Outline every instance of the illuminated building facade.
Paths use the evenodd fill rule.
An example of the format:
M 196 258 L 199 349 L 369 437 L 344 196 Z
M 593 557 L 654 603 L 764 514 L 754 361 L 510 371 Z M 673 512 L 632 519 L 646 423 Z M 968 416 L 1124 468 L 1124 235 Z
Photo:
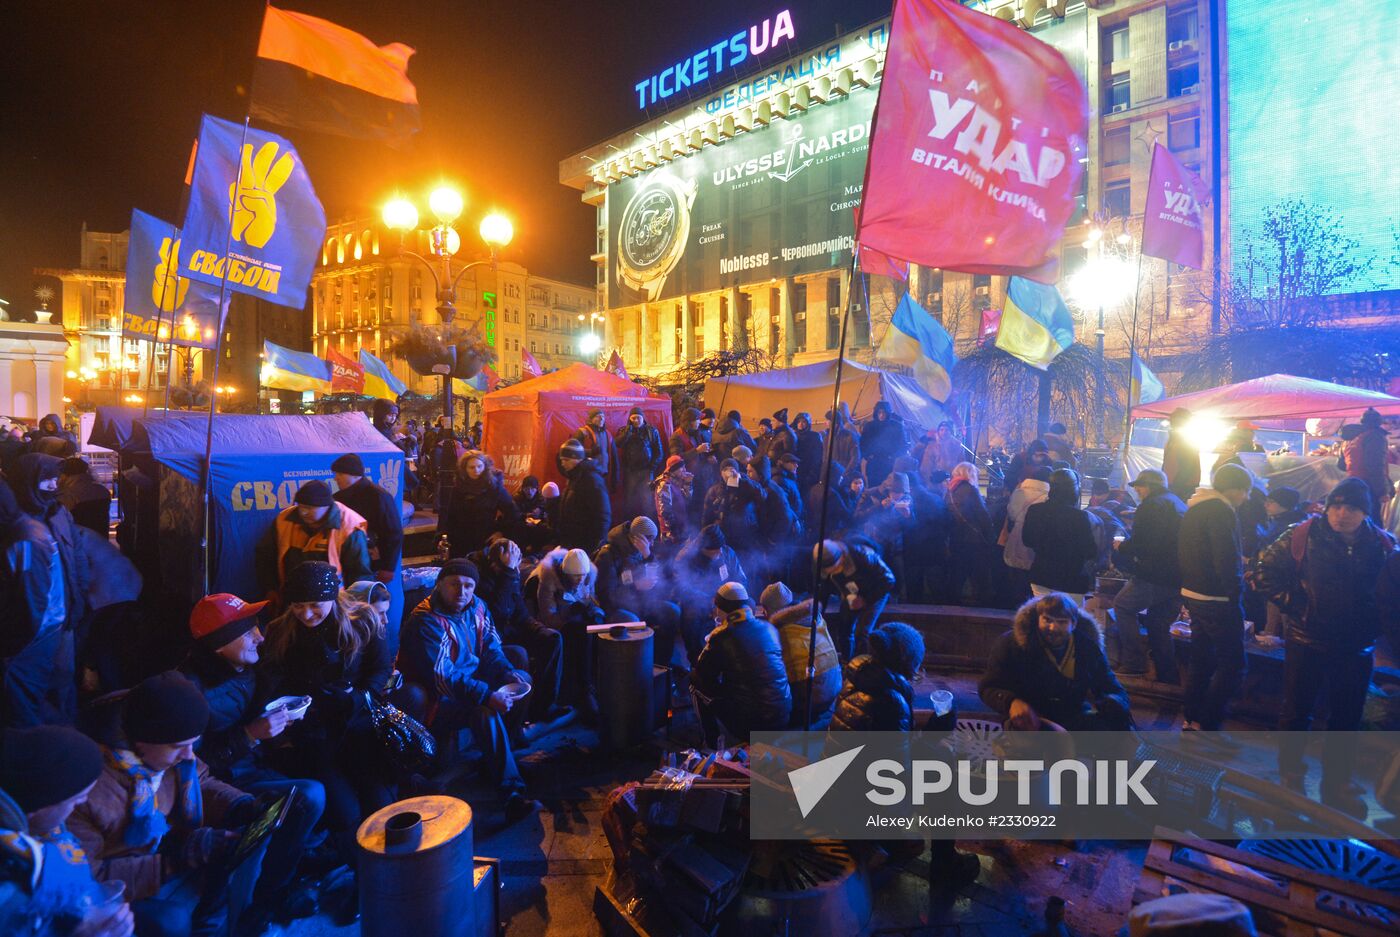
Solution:
M 389 353 L 395 339 L 417 326 L 439 324 L 433 277 L 418 260 L 398 254 L 398 235 L 369 220 L 351 220 L 329 226 L 320 264 L 312 279 L 312 350 L 323 357 L 331 347 L 353 359 L 361 347 L 380 358 L 414 391 L 430 395 L 440 391 L 440 378 L 420 376 L 409 369 L 406 361 Z M 500 262 L 495 270 L 483 266 L 464 273 L 457 287 L 457 322 L 475 325 L 497 354 L 495 369 L 502 379 L 521 378 L 522 351 L 530 351 L 546 371 L 593 357 L 578 352 L 578 338 L 588 327 L 587 317 L 595 310 L 593 288 L 532 275 L 516 263 Z M 420 242 L 406 247 L 427 257 L 427 231 L 410 234 Z

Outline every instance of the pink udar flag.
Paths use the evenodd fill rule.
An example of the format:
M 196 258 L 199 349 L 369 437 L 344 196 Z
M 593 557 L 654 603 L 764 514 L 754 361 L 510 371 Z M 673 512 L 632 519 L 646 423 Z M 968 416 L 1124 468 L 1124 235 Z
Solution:
M 1198 175 L 1187 170 L 1170 150 L 1158 143 L 1154 149 L 1147 193 L 1141 254 L 1166 260 L 1196 269 L 1204 267 L 1204 205 L 1208 200 L 1208 190 Z
M 624 363 L 618 351 L 614 350 L 611 354 L 606 366 L 605 370 L 610 373 L 625 380 L 630 379 Z
M 521 349 L 522 363 L 522 372 L 532 377 L 541 377 L 543 372 L 541 367 L 532 353 L 525 349 Z
M 898 0 L 894 9 L 890 44 L 877 109 L 857 241 L 865 248 L 931 267 L 982 274 L 1019 275 L 1047 282 L 1055 281 L 1057 245 L 1075 206 L 1086 146 L 1087 98 L 1084 87 L 1061 53 L 1009 23 L 945 0 Z

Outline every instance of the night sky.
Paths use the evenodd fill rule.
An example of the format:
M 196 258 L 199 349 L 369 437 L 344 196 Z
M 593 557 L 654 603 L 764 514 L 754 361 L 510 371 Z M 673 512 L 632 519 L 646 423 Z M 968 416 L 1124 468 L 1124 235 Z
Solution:
M 470 220 L 497 206 L 514 219 L 517 237 L 505 255 L 538 274 L 591 284 L 595 212 L 557 182 L 560 159 L 645 120 L 636 103 L 635 82 L 782 9 L 791 9 L 797 34 L 790 51 L 764 54 L 758 65 L 772 64 L 889 12 L 889 0 L 698 0 L 692 3 L 424 0 L 283 0 L 285 8 L 325 17 L 383 44 L 399 40 L 417 49 L 408 71 L 418 90 L 424 130 L 400 152 L 375 143 L 270 127 L 292 139 L 303 155 L 331 222 L 351 214 L 373 214 L 396 187 L 421 196 L 440 178 L 454 180 L 467 194 Z M 76 266 L 80 226 L 107 231 L 125 230 L 133 206 L 176 222 L 188 153 L 202 111 L 233 120 L 243 116 L 264 3 L 251 0 L 13 0 L 0 19 L 0 296 L 19 307 L 32 305 L 32 268 Z

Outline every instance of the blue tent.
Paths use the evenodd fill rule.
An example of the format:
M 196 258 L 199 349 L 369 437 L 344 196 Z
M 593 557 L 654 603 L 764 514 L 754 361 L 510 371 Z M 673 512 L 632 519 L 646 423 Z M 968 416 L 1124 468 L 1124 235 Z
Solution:
M 212 527 L 210 539 L 211 591 L 232 593 L 250 599 L 259 598 L 254 566 L 254 547 L 279 512 L 292 506 L 297 489 L 308 480 L 321 479 L 333 485 L 330 464 L 339 455 L 353 451 L 362 457 L 368 477 L 402 501 L 404 453 L 375 429 L 363 413 L 350 412 L 331 415 L 289 416 L 219 415 L 214 419 L 210 472 Z M 188 584 L 193 593 L 202 587 L 199 550 L 202 507 L 199 488 L 206 444 L 206 417 L 195 413 L 188 418 L 136 420 L 123 449 L 148 452 L 162 468 L 159 481 L 161 563 L 168 586 Z

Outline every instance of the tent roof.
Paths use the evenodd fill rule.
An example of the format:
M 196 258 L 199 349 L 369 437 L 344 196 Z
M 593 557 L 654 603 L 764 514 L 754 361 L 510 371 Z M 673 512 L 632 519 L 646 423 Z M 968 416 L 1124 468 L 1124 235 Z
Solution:
M 1383 415 L 1400 415 L 1400 399 L 1384 393 L 1285 374 L 1275 374 L 1243 382 L 1167 398 L 1132 408 L 1134 417 L 1166 417 L 1178 407 L 1230 420 L 1252 419 L 1275 420 L 1338 416 L 1358 416 L 1369 407 L 1374 407 Z
M 497 408 L 508 404 L 513 397 L 535 402 L 543 394 L 559 393 L 578 396 L 644 398 L 654 396 L 644 387 L 631 381 L 581 363 L 575 363 L 559 370 L 500 389 L 484 395 L 482 405 Z
M 774 404 L 769 410 L 787 406 L 793 413 L 809 408 L 815 424 L 825 424 L 824 414 L 830 409 L 830 391 L 836 380 L 836 359 L 759 373 L 708 379 L 705 386 L 705 403 L 719 411 L 723 399 L 725 409 L 754 410 L 754 403 Z M 858 421 L 869 417 L 876 402 L 883 398 L 900 417 L 917 425 L 932 427 L 946 417 L 946 411 L 928 395 L 914 378 L 846 359 L 842 378 L 843 400 L 849 403 L 853 417 Z M 810 395 L 824 393 L 818 408 Z
M 382 436 L 362 413 L 348 412 L 328 415 L 217 415 L 213 424 L 212 453 L 216 461 L 247 457 L 274 458 L 289 454 L 326 454 L 328 466 L 333 457 L 349 452 L 400 452 L 398 448 Z M 192 479 L 199 477 L 206 443 L 206 416 L 192 413 L 191 418 L 140 420 L 131 438 L 134 443 L 146 443 L 146 448 L 162 463 Z

